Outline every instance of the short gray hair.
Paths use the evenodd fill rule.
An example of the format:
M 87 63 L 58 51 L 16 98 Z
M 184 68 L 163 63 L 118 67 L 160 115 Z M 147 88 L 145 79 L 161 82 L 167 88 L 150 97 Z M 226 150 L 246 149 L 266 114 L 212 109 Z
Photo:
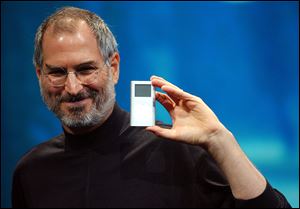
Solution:
M 116 40 L 114 36 L 108 27 L 100 17 L 94 13 L 90 12 L 90 11 L 74 7 L 63 7 L 58 10 L 53 14 L 46 19 L 42 23 L 37 30 L 35 37 L 35 43 L 34 50 L 33 63 L 37 69 L 37 67 L 42 67 L 43 61 L 43 54 L 42 43 L 44 34 L 48 27 L 54 25 L 54 32 L 74 32 L 76 28 L 75 24 L 77 20 L 82 20 L 86 22 L 94 34 L 97 40 L 98 47 L 104 59 L 104 63 L 109 63 L 109 59 L 112 54 L 116 52 L 118 53 L 118 46 Z

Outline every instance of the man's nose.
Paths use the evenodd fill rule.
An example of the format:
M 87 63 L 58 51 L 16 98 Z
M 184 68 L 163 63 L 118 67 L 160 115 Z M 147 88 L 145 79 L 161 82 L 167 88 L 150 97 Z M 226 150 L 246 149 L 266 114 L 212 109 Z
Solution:
M 83 88 L 83 87 L 80 82 L 77 78 L 75 73 L 73 72 L 69 72 L 67 76 L 65 85 L 65 89 L 69 94 L 73 95 L 77 95 Z

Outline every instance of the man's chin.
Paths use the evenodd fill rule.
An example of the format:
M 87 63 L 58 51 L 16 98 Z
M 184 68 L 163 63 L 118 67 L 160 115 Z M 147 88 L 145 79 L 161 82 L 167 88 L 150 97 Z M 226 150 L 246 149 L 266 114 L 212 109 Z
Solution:
M 67 117 L 76 119 L 80 120 L 81 117 L 84 117 L 84 115 L 89 113 L 90 112 L 92 108 L 90 104 L 82 104 L 80 103 L 76 104 L 72 104 L 63 102 L 60 106 L 60 110 L 59 111 L 61 116 L 67 116 Z
M 92 108 L 87 110 L 85 106 L 76 106 L 78 107 L 73 107 L 65 109 L 64 110 L 60 112 L 59 117 L 62 123 L 66 126 L 70 128 L 83 128 L 93 126 L 97 124 L 101 121 L 101 118 L 95 109 Z
M 79 115 L 73 116 L 75 115 L 69 116 L 71 115 L 61 117 L 61 119 L 60 119 L 63 125 L 68 127 L 71 128 L 82 128 L 89 127 L 94 125 L 95 121 L 91 120 L 86 114 L 81 114 L 83 115 Z
M 67 108 L 67 110 L 64 115 L 66 115 L 71 118 L 73 117 L 76 118 L 80 119 L 80 117 L 84 116 L 84 114 L 88 113 L 85 111 L 85 107 L 83 106 L 76 106 L 78 107 L 73 107 Z

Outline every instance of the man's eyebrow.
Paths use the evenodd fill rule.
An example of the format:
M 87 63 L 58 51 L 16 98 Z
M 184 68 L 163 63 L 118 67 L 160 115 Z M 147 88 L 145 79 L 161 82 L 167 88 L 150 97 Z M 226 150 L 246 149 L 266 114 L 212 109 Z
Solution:
M 49 64 L 45 64 L 46 68 L 50 70 L 55 69 L 64 69 L 65 71 L 65 68 L 64 67 L 54 66 Z
M 79 69 L 79 68 L 88 66 L 92 66 L 96 67 L 97 66 L 97 62 L 95 61 L 86 61 L 88 62 L 84 62 L 74 66 L 74 69 Z M 56 69 L 60 69 L 67 70 L 65 67 L 55 66 L 49 64 L 45 64 L 46 68 L 50 70 Z
M 75 70 L 76 69 L 83 67 L 90 66 L 95 66 L 96 67 L 97 66 L 97 62 L 95 61 L 86 61 L 88 62 L 81 63 L 77 65 L 74 66 Z

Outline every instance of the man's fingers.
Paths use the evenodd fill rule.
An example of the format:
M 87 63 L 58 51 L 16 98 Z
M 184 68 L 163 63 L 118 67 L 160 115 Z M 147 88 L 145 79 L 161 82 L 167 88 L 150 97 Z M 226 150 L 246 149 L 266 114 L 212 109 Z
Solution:
M 160 88 L 167 93 L 173 100 L 189 100 L 193 98 L 194 97 L 190 94 L 186 92 L 185 92 L 181 89 L 172 87 L 172 86 L 165 85 Z
M 160 88 L 164 91 L 168 93 L 168 95 L 171 95 L 171 97 L 174 101 L 175 97 L 177 99 L 187 99 L 192 97 L 194 96 L 190 94 L 186 92 L 185 92 L 181 89 L 173 84 L 158 76 L 152 75 L 154 76 L 151 76 L 152 85 L 156 87 Z
M 193 109 L 198 103 L 200 104 L 204 104 L 202 100 L 200 98 L 186 92 L 171 83 L 160 77 L 156 76 L 151 76 L 152 85 L 160 88 L 167 93 L 168 99 L 167 99 L 163 96 L 159 99 L 158 100 L 170 113 L 170 100 L 174 102 L 177 106 L 181 100 L 184 104 L 186 104 L 188 108 Z
M 176 105 L 176 104 L 168 95 L 158 92 L 156 92 L 156 99 L 165 107 L 167 111 L 171 114 L 172 111 Z
M 151 76 L 152 85 L 156 87 L 160 88 L 165 85 L 168 85 L 178 89 L 180 89 L 180 88 L 171 83 L 160 77 L 156 76 Z

